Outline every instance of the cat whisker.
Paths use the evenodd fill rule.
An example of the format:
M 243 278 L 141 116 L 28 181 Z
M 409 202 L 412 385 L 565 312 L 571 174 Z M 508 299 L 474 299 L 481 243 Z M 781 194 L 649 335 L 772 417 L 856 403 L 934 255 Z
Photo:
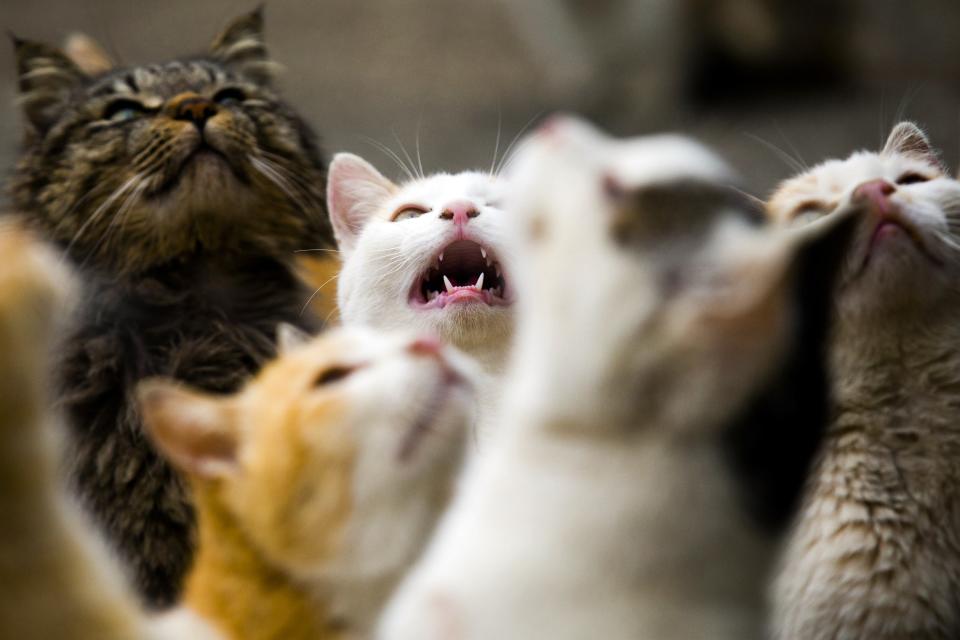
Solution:
M 128 190 L 136 185 L 142 178 L 142 174 L 136 174 L 119 187 L 94 211 L 69 242 L 64 252 L 64 256 L 68 255 L 73 247 L 81 238 L 88 228 L 104 215 L 105 211 L 119 198 Z
M 311 249 L 302 249 L 294 250 L 294 253 L 323 252 L 340 253 L 340 251 L 335 249 L 317 248 L 313 248 Z
M 396 132 L 397 131 L 392 131 L 393 136 L 397 142 L 400 147 L 401 151 L 408 162 L 410 166 L 416 170 L 416 166 L 413 160 Z M 416 172 L 417 177 L 421 179 L 425 177 L 421 171 Z
M 301 309 L 300 313 L 301 317 L 315 298 L 326 285 L 337 278 L 338 274 L 334 274 L 321 284 L 311 295 Z
M 771 151 L 789 167 L 794 173 L 802 173 L 806 172 L 805 166 L 799 161 L 781 148 L 757 135 L 749 133 L 743 134 L 766 147 Z
M 494 175 L 500 175 L 509 164 L 514 156 L 512 152 L 516 151 L 514 148 L 526 131 L 530 128 L 533 123 L 543 115 L 543 111 L 541 110 L 528 120 L 524 126 L 519 130 L 505 150 L 500 162 L 497 166 Z
M 361 136 L 363 140 L 374 146 L 393 160 L 397 165 L 412 182 L 416 177 L 410 168 L 408 168 L 399 155 L 386 145 L 372 138 Z

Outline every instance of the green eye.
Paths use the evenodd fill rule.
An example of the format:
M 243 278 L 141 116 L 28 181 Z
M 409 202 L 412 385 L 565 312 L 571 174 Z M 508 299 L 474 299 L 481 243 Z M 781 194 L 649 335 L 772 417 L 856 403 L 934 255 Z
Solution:
M 425 208 L 417 206 L 403 206 L 395 212 L 392 218 L 393 221 L 400 221 L 415 218 L 429 211 Z
M 128 99 L 119 99 L 111 102 L 105 107 L 102 118 L 113 122 L 122 122 L 131 120 L 137 118 L 145 112 L 144 106 L 140 103 L 136 101 Z

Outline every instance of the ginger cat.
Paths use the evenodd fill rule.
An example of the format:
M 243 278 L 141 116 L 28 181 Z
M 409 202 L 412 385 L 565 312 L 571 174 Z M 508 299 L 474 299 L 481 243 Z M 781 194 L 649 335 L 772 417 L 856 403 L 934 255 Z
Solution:
M 138 390 L 144 422 L 157 447 L 188 478 L 197 502 L 200 544 L 181 607 L 160 617 L 146 615 L 88 524 L 55 480 L 55 433 L 46 406 L 47 379 L 44 361 L 71 280 L 52 252 L 30 240 L 24 232 L 4 226 L 0 228 L 0 250 L 5 257 L 0 286 L 0 509 L 4 514 L 0 551 L 0 637 L 21 639 L 150 640 L 220 638 L 240 640 L 345 638 L 364 635 L 401 574 L 417 555 L 444 506 L 461 461 L 473 397 L 469 389 L 469 365 L 434 342 L 353 329 L 334 332 L 302 345 L 294 329 L 283 329 L 282 355 L 236 395 L 216 396 L 190 390 L 172 381 L 150 380 Z

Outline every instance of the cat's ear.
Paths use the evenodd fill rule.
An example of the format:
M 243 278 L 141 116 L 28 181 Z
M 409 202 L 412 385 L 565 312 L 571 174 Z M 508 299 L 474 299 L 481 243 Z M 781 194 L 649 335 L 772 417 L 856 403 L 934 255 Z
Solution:
M 919 126 L 912 122 L 904 121 L 895 126 L 892 130 L 886 142 L 882 152 L 883 155 L 903 155 L 914 156 L 942 169 L 944 168 L 937 152 L 932 146 L 928 137 Z
M 358 156 L 348 153 L 339 153 L 334 156 L 329 168 L 327 190 L 327 202 L 333 228 L 342 256 L 346 255 L 354 248 L 356 240 L 369 218 L 381 208 L 397 189 L 396 185 L 377 171 L 372 165 Z
M 284 355 L 289 353 L 304 345 L 312 340 L 312 336 L 303 330 L 291 324 L 284 322 L 280 322 L 277 327 L 277 351 L 278 355 Z
M 259 6 L 254 10 L 235 19 L 216 37 L 211 46 L 211 53 L 218 60 L 238 70 L 252 80 L 261 84 L 269 84 L 279 69 L 279 65 L 269 58 L 264 36 L 263 6 Z
M 98 42 L 84 33 L 77 32 L 69 35 L 64 42 L 64 52 L 82 72 L 90 76 L 95 76 L 103 74 L 113 69 L 116 65 L 112 58 Z
M 70 102 L 74 91 L 86 81 L 87 77 L 66 55 L 54 47 L 13 37 L 20 95 L 19 102 L 29 124 L 43 135 L 60 117 Z
M 193 477 L 211 479 L 224 477 L 236 472 L 238 440 L 234 424 L 236 412 L 231 398 L 211 395 L 191 390 L 172 380 L 153 379 L 142 382 L 137 389 L 140 410 L 147 433 L 159 451 L 179 470 Z

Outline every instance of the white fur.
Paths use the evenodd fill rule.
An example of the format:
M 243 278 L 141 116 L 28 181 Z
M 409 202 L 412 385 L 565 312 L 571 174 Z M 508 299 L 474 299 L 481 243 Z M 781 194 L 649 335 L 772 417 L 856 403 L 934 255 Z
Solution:
M 445 246 L 457 238 L 454 223 L 439 216 L 446 204 L 469 199 L 481 213 L 466 224 L 471 238 L 493 251 L 502 266 L 508 283 L 507 296 L 512 298 L 513 255 L 503 207 L 504 179 L 482 172 L 440 173 L 396 186 L 363 160 L 349 154 L 338 154 L 330 166 L 328 199 L 343 263 L 338 282 L 338 304 L 345 325 L 362 325 L 385 329 L 399 329 L 437 335 L 477 359 L 483 368 L 482 381 L 479 385 L 481 433 L 487 432 L 485 417 L 499 392 L 499 382 L 513 330 L 513 314 L 511 306 L 452 305 L 442 309 L 416 309 L 409 302 L 410 289 Z M 416 205 L 429 210 L 417 218 L 391 222 L 392 214 L 402 205 Z
M 687 139 L 669 136 L 615 142 L 577 120 L 550 121 L 522 152 L 513 185 L 517 233 L 523 240 L 524 262 L 518 276 L 518 336 L 507 379 L 501 426 L 483 457 L 474 460 L 458 497 L 425 555 L 386 610 L 378 637 L 389 640 L 580 638 L 759 638 L 763 583 L 770 547 L 742 514 L 731 475 L 716 447 L 713 430 L 733 413 L 780 353 L 786 323 L 776 302 L 771 316 L 745 332 L 710 316 L 732 300 L 738 314 L 763 296 L 751 283 L 751 273 L 777 272 L 785 264 L 781 257 L 742 272 L 743 262 L 767 260 L 785 247 L 732 216 L 719 216 L 688 246 L 693 230 L 683 238 L 655 237 L 644 251 L 614 246 L 609 227 L 617 213 L 602 185 L 611 176 L 630 189 L 686 178 L 724 184 L 731 174 L 712 154 Z M 665 274 L 678 266 L 691 278 L 681 294 L 665 295 L 660 285 Z

